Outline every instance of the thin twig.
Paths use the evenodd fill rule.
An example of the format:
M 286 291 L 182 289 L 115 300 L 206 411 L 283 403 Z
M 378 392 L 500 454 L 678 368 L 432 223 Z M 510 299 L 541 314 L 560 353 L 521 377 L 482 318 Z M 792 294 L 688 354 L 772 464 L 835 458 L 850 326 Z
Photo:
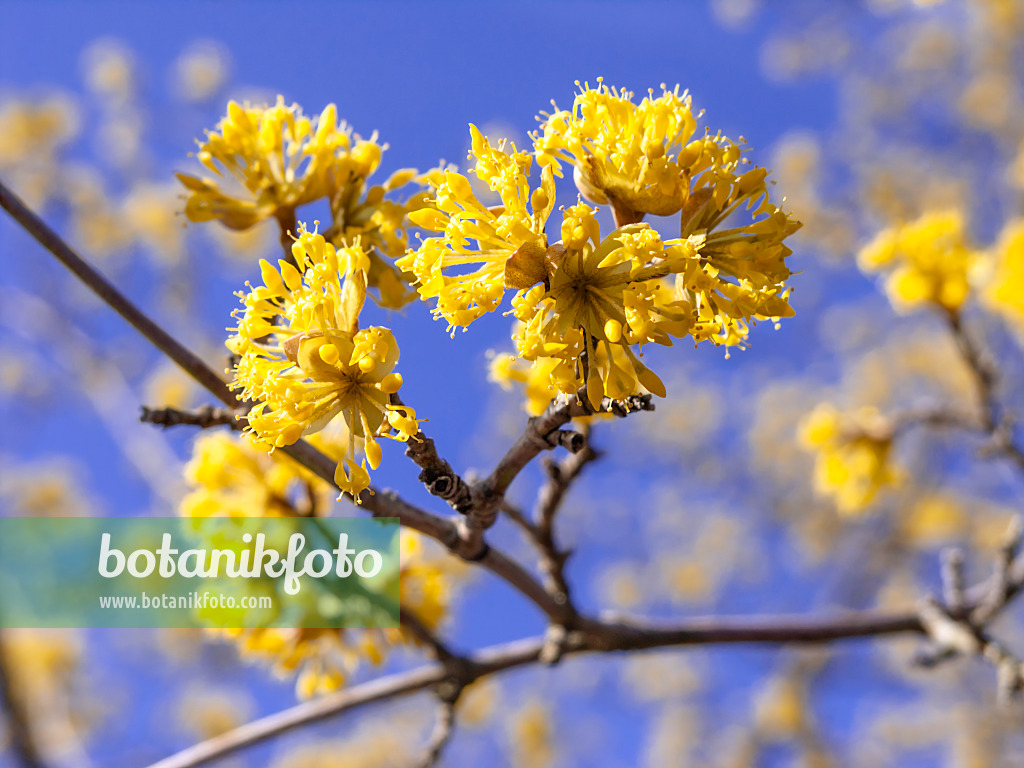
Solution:
M 955 551 L 946 556 L 943 565 L 945 601 L 941 603 L 933 598 L 926 599 L 920 609 L 920 618 L 932 645 L 918 654 L 917 662 L 923 666 L 932 667 L 959 656 L 978 656 L 996 667 L 999 698 L 1002 702 L 1018 696 L 1024 687 L 1024 669 L 1020 660 L 989 632 L 988 625 L 998 617 L 1014 596 L 1024 588 L 1024 568 L 1019 557 L 1024 529 L 1020 518 L 1014 518 L 998 556 L 993 577 L 974 591 L 974 598 L 970 599 L 963 588 L 962 579 L 963 563 L 961 555 Z
M 195 426 L 203 429 L 226 425 L 237 431 L 244 430 L 246 423 L 244 417 L 237 411 L 205 405 L 193 411 L 186 411 L 171 407 L 156 409 L 142 406 L 140 417 L 140 422 L 149 423 L 166 428 L 182 425 Z
M 461 514 L 467 514 L 474 503 L 470 487 L 448 462 L 438 455 L 434 441 L 421 430 L 407 442 L 405 452 L 421 470 L 418 478 L 431 494 L 445 501 L 455 510 Z M 399 406 L 404 405 L 397 394 L 391 394 L 390 399 L 391 404 Z
M 458 699 L 461 694 L 461 688 L 458 693 L 452 698 L 439 699 L 437 722 L 433 731 L 425 747 L 423 759 L 419 763 L 419 768 L 431 768 L 436 765 L 453 736 L 456 722 L 456 707 Z
M 962 316 L 959 311 L 949 311 L 947 315 L 949 327 L 962 357 L 975 381 L 979 404 L 981 405 L 983 422 L 986 431 L 994 431 L 998 423 L 998 406 L 995 394 L 997 386 L 997 373 L 989 358 L 974 341 L 963 325 Z
M 622 417 L 637 411 L 654 411 L 651 395 L 632 396 L 623 400 L 604 398 L 596 409 L 591 406 L 583 391 L 571 397 L 553 400 L 544 413 L 529 419 L 523 432 L 487 477 L 473 486 L 474 506 L 467 515 L 460 535 L 466 540 L 468 549 L 484 548 L 483 533 L 494 524 L 508 488 L 524 467 L 543 451 L 564 445 L 578 451 L 583 449 L 586 440 L 570 437 L 567 442 L 561 429 L 574 418 L 599 413 L 610 413 Z
M 400 607 L 400 623 L 403 628 L 408 630 L 419 643 L 426 646 L 432 651 L 434 658 L 443 663 L 458 657 L 413 613 L 404 607 Z
M 541 553 L 541 569 L 545 576 L 547 587 L 557 601 L 572 605 L 570 589 L 564 574 L 564 566 L 570 554 L 569 550 L 563 550 L 557 545 L 554 535 L 554 520 L 571 485 L 589 463 L 600 457 L 590 444 L 591 435 L 588 430 L 586 444 L 582 450 L 559 461 L 548 459 L 544 462 L 548 479 L 539 491 L 532 527 L 537 546 Z
M 167 355 L 193 378 L 222 402 L 229 406 L 237 406 L 237 399 L 224 382 L 209 366 L 135 306 L 102 275 L 76 253 L 43 221 L 20 200 L 7 186 L 0 182 L 0 205 L 31 235 L 106 303 L 119 314 L 155 346 Z
M 948 325 L 963 359 L 974 380 L 981 412 L 981 431 L 989 437 L 989 444 L 982 449 L 986 455 L 1003 456 L 1016 464 L 1019 469 L 1024 470 L 1024 449 L 1013 441 L 1013 415 L 1004 412 L 999 401 L 999 372 L 989 353 L 973 338 L 964 325 L 961 314 L 955 310 L 946 314 Z

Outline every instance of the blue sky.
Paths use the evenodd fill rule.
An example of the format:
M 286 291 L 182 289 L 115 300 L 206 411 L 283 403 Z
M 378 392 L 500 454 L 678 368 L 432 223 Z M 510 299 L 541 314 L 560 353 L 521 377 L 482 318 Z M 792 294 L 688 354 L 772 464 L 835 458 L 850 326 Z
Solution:
M 654 3 L 634 2 L 483 3 L 393 2 L 362 4 L 339 2 L 20 2 L 1 0 L 0 92 L 43 92 L 51 86 L 81 92 L 79 61 L 83 49 L 98 38 L 117 38 L 137 55 L 158 174 L 191 169 L 192 140 L 217 120 L 217 112 L 182 106 L 168 95 L 166 72 L 183 48 L 198 37 L 225 43 L 233 60 L 232 82 L 243 92 L 279 93 L 315 114 L 330 100 L 363 136 L 377 130 L 389 146 L 382 173 L 404 166 L 432 167 L 440 158 L 463 165 L 470 123 L 513 125 L 522 137 L 535 126 L 534 116 L 554 99 L 563 107 L 571 103 L 576 80 L 605 80 L 642 93 L 663 83 L 689 89 L 698 108 L 706 110 L 702 125 L 749 140 L 754 163 L 768 164 L 771 146 L 786 130 L 824 130 L 835 118 L 835 91 L 824 81 L 785 86 L 765 81 L 759 68 L 761 30 L 726 31 L 715 23 L 705 0 Z M 402 349 L 409 401 L 430 417 L 430 432 L 457 466 L 486 466 L 497 447 L 481 442 L 493 396 L 484 371 L 485 350 L 507 345 L 507 320 L 496 316 L 449 341 L 441 324 L 425 322 L 426 307 L 418 306 L 392 321 Z M 18 414 L 37 428 L 30 442 L 0 446 L 27 456 L 58 449 L 86 457 L 92 486 L 118 515 L 147 506 L 145 485 L 113 456 L 116 450 L 87 417 L 58 420 Z M 543 629 L 534 611 L 505 589 L 477 586 L 458 624 L 458 642 L 466 647 L 513 638 Z M 629 765 L 642 735 L 642 714 L 612 702 L 614 686 L 578 700 L 579 712 L 614 716 L 620 728 L 608 736 L 603 765 Z M 33 291 L 59 273 L 53 264 L 34 265 L 45 257 L 4 219 L 0 226 L 5 278 Z M 774 335 L 769 328 L 757 329 L 753 348 L 728 363 L 755 373 L 814 334 L 813 319 L 795 323 Z M 769 652 L 727 650 L 698 658 L 728 660 L 719 705 L 730 707 L 742 699 L 749 672 L 765 668 L 775 657 Z M 109 737 L 110 759 L 152 759 L 184 745 L 179 734 L 160 732 L 133 738 L 130 725 Z M 241 279 L 255 274 L 235 271 L 229 274 L 205 274 L 210 302 L 200 308 L 201 322 L 213 330 L 224 326 Z M 144 661 L 132 666 L 133 684 L 144 689 L 135 712 L 143 731 L 160 712 L 157 690 L 173 684 L 174 670 L 146 668 Z M 394 449 L 381 482 L 426 499 Z M 260 696 L 260 711 L 273 711 L 291 702 L 288 684 L 267 683 Z M 720 351 L 702 348 L 693 360 L 717 368 L 725 364 Z M 114 319 L 97 319 L 101 334 L 127 335 Z M 851 714 L 848 700 L 832 707 L 839 728 Z M 174 445 L 184 451 L 189 437 L 175 434 Z M 782 365 L 792 371 L 801 364 L 791 356 Z M 588 575 L 588 561 L 580 561 L 578 575 Z M 737 606 L 757 608 L 741 594 Z

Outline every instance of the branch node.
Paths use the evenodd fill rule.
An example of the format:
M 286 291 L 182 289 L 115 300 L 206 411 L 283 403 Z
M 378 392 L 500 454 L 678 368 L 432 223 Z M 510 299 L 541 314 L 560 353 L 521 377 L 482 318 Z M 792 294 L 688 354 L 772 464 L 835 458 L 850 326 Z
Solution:
M 565 652 L 569 634 L 567 629 L 564 625 L 556 624 L 551 624 L 545 632 L 544 643 L 540 651 L 539 659 L 543 663 L 550 666 L 554 666 L 560 662 Z

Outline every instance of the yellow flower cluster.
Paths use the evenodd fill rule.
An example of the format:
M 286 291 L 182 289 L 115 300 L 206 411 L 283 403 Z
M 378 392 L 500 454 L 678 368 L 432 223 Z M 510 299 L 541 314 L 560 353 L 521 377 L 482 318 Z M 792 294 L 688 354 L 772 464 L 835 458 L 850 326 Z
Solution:
M 801 441 L 805 448 L 817 452 L 814 481 L 816 492 L 833 499 L 842 514 L 856 514 L 867 508 L 883 488 L 899 483 L 902 473 L 891 464 L 890 456 L 893 444 L 893 435 L 889 425 L 876 409 L 866 407 L 851 413 L 842 413 L 829 403 L 818 405 L 802 422 L 800 432 Z
M 326 513 L 333 495 L 329 485 L 299 464 L 278 453 L 267 453 L 253 438 L 212 432 L 198 437 L 185 476 L 192 489 L 179 508 L 184 516 L 304 516 Z M 380 664 L 391 645 L 417 643 L 417 638 L 401 629 L 382 630 L 294 629 L 259 628 L 251 629 L 215 630 L 239 642 L 246 653 L 272 661 L 282 673 L 298 672 L 297 689 L 303 698 L 336 689 L 344 683 L 346 674 L 364 659 Z M 429 548 L 417 533 L 405 529 L 401 530 L 401 599 L 403 608 L 413 613 L 427 627 L 436 629 L 448 611 L 454 583 L 461 570 L 460 564 Z M 333 436 L 314 441 L 333 457 L 341 454 L 345 442 Z
M 400 352 L 391 331 L 381 326 L 359 330 L 358 319 L 365 300 L 369 260 L 359 242 L 338 250 L 320 235 L 302 229 L 291 250 L 296 266 L 281 259 L 279 269 L 261 260 L 263 284 L 240 294 L 245 309 L 234 312 L 238 325 L 227 346 L 239 357 L 232 386 L 242 391 L 238 397 L 255 403 L 248 416 L 249 429 L 272 446 L 285 446 L 318 431 L 340 415 L 349 431 L 349 449 L 337 468 L 335 481 L 356 500 L 371 482 L 365 464 L 376 470 L 382 458 L 378 435 L 406 442 L 419 431 L 413 408 L 392 405 L 389 398 L 402 387 L 402 377 L 394 371 Z M 354 460 L 357 449 L 366 456 L 360 465 Z
M 382 305 L 398 309 L 413 296 L 401 274 L 384 259 L 401 255 L 406 249 L 406 214 L 423 206 L 427 193 L 419 192 L 402 201 L 384 197 L 413 182 L 423 183 L 415 169 L 398 170 L 382 184 L 367 186 L 387 146 L 378 144 L 376 134 L 364 141 L 343 123 L 338 126 L 336 107 L 331 103 L 316 120 L 304 115 L 297 105 L 286 106 L 280 97 L 274 106 L 261 108 L 229 102 L 227 115 L 199 146 L 198 159 L 217 179 L 177 174 L 188 191 L 185 214 L 193 222 L 217 220 L 232 230 L 246 230 L 266 218 L 275 217 L 286 227 L 294 219 L 296 207 L 324 198 L 329 203 L 332 219 L 327 238 L 340 248 L 360 239 L 369 259 L 368 286 L 377 291 Z
M 1010 222 L 1005 226 L 990 254 L 992 273 L 983 293 L 983 299 L 990 308 L 1003 316 L 1019 331 L 1024 333 L 1024 220 L 1018 219 Z
M 397 263 L 417 276 L 420 296 L 437 301 L 435 315 L 445 318 L 452 332 L 499 308 L 506 290 L 515 290 L 511 312 L 520 322 L 513 337 L 519 357 L 544 367 L 552 391 L 571 395 L 585 385 L 588 398 L 595 407 L 603 396 L 620 398 L 636 393 L 640 387 L 664 397 L 664 384 L 638 358 L 645 343 L 669 346 L 683 336 L 729 346 L 744 343 L 751 322 L 791 315 L 786 282 L 791 274 L 784 260 L 792 253 L 783 241 L 800 226 L 768 200 L 765 169 L 740 172 L 741 150 L 720 135 L 686 142 L 694 128 L 688 99 L 673 92 L 633 105 L 631 95 L 602 88 L 582 91 L 572 112 L 550 116 L 536 148 L 542 169 L 539 186 L 530 188 L 531 154 L 493 145 L 472 125 L 472 154 L 477 178 L 500 196 L 501 206 L 489 207 L 480 202 L 467 178 L 452 171 L 435 175 L 436 199 L 409 217 L 416 225 L 441 234 L 426 239 Z M 620 200 L 612 205 L 621 226 L 603 237 L 594 208 L 582 202 L 561 210 L 560 242 L 549 242 L 546 225 L 555 205 L 554 173 L 560 173 L 559 158 L 575 162 L 580 190 L 595 201 Z M 680 213 L 680 237 L 666 240 L 641 219 L 645 213 Z M 753 220 L 725 230 L 718 227 L 744 206 Z M 627 224 L 622 222 L 623 204 L 628 208 Z
M 665 216 L 679 212 L 690 196 L 692 178 L 713 165 L 717 148 L 727 149 L 738 158 L 739 150 L 727 140 L 716 137 L 690 142 L 697 126 L 688 94 L 679 94 L 678 87 L 655 98 L 653 91 L 637 105 L 632 102 L 632 94 L 607 87 L 598 77 L 598 88 L 583 85 L 570 110 L 556 110 L 551 114 L 542 113 L 542 127 L 535 137 L 535 148 L 540 165 L 553 167 L 558 176 L 562 175 L 562 161 L 573 165 L 576 184 L 587 199 L 597 203 L 619 205 L 633 212 Z
M 909 310 L 923 304 L 937 305 L 950 312 L 957 312 L 968 296 L 969 289 L 968 276 L 977 255 L 967 241 L 963 217 L 957 210 L 929 213 L 912 222 L 887 228 L 861 249 L 858 255 L 858 265 L 867 273 L 887 271 L 886 290 L 893 305 L 902 310 Z

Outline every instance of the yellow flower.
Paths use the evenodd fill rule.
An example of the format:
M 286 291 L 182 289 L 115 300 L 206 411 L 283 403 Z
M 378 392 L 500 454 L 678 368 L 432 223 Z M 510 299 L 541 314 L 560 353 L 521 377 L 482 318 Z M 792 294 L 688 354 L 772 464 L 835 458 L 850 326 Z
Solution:
M 892 430 L 875 408 L 862 408 L 854 413 L 842 414 L 833 406 L 827 403 L 820 405 L 805 418 L 800 427 L 800 439 L 805 448 L 816 452 L 814 483 L 817 492 L 834 500 L 840 512 L 844 514 L 856 514 L 868 507 L 883 488 L 899 483 L 902 473 L 891 465 L 890 457 L 893 441 Z
M 889 271 L 885 286 L 890 300 L 898 310 L 910 310 L 922 304 L 933 304 L 952 312 L 957 311 L 969 295 L 968 274 L 977 256 L 965 237 L 963 216 L 957 210 L 929 213 L 910 223 L 893 226 L 882 231 L 858 253 L 859 268 L 868 273 Z
M 982 295 L 983 301 L 994 311 L 1000 314 L 1015 326 L 1019 332 L 1024 333 L 1024 220 L 1019 219 L 1010 222 L 1004 228 L 997 242 L 990 253 L 991 275 Z
M 6 182 L 33 207 L 40 208 L 54 195 L 62 191 L 61 174 L 62 150 L 77 136 L 80 120 L 78 109 L 68 96 L 59 95 L 37 101 L 10 97 L 0 104 L 0 172 Z
M 499 384 L 504 390 L 511 390 L 516 383 L 522 385 L 525 398 L 523 407 L 531 415 L 540 415 L 558 392 L 550 385 L 550 378 L 553 372 L 561 363 L 557 358 L 540 358 L 531 363 L 512 355 L 491 352 L 488 380 Z
M 291 251 L 298 268 L 281 259 L 280 271 L 266 261 L 260 261 L 264 284 L 239 295 L 246 308 L 234 313 L 239 323 L 227 345 L 239 356 L 232 386 L 242 391 L 239 398 L 255 402 L 248 416 L 249 427 L 260 439 L 278 447 L 294 443 L 301 437 L 317 432 L 340 415 L 349 430 L 349 451 L 336 470 L 336 482 L 358 502 L 359 494 L 370 486 L 367 463 L 375 470 L 383 459 L 377 435 L 406 441 L 419 430 L 413 409 L 390 404 L 390 396 L 402 387 L 402 377 L 394 371 L 400 352 L 391 331 L 380 326 L 359 330 L 358 317 L 365 301 L 367 256 L 358 243 L 338 251 L 320 235 L 302 229 Z M 358 465 L 353 457 L 358 448 L 366 458 Z
M 562 161 L 573 165 L 576 184 L 587 199 L 597 203 L 617 203 L 638 214 L 670 215 L 679 211 L 689 197 L 690 181 L 689 168 L 684 163 L 702 154 L 700 150 L 691 150 L 688 143 L 696 128 L 689 95 L 663 89 L 662 95 L 656 98 L 653 91 L 638 104 L 633 104 L 633 93 L 605 86 L 599 77 L 597 89 L 582 86 L 570 110 L 556 110 L 552 114 L 542 113 L 542 128 L 534 137 L 539 163 L 554 168 L 557 175 L 562 176 Z
M 377 292 L 383 305 L 397 309 L 415 295 L 406 287 L 407 280 L 385 259 L 397 257 L 406 250 L 406 214 L 423 206 L 426 194 L 421 191 L 402 201 L 384 197 L 413 182 L 425 183 L 415 170 L 402 168 L 381 184 L 368 186 L 368 180 L 378 168 L 385 145 L 378 144 L 376 133 L 364 141 L 343 123 L 338 126 L 336 106 L 329 104 L 315 121 L 304 115 L 298 105 L 286 106 L 280 96 L 273 107 L 260 108 L 229 102 L 227 115 L 200 145 L 198 160 L 217 176 L 218 180 L 182 174 L 176 175 L 189 192 L 184 213 L 193 222 L 217 220 L 230 229 L 244 230 L 267 218 L 276 217 L 283 223 L 293 220 L 295 208 L 320 199 L 327 199 L 333 221 L 326 238 L 339 247 L 346 247 L 359 238 L 369 258 L 368 286 Z
M 542 263 L 547 246 L 544 226 L 555 200 L 553 177 L 548 173 L 543 176 L 541 187 L 531 194 L 528 177 L 532 161 L 528 153 L 491 146 L 475 125 L 471 125 L 472 145 L 471 157 L 476 157 L 476 176 L 501 196 L 502 205 L 492 209 L 479 202 L 466 176 L 449 170 L 435 178 L 436 195 L 430 206 L 410 214 L 411 222 L 442 235 L 425 239 L 417 250 L 398 260 L 398 266 L 415 274 L 419 282 L 418 291 L 423 299 L 437 299 L 435 315 L 446 319 L 453 334 L 456 327 L 465 327 L 483 315 L 498 308 L 507 285 L 506 263 L 512 260 L 511 274 L 520 262 L 526 261 L 531 270 L 538 258 Z
M 665 386 L 639 359 L 633 347 L 652 342 L 671 346 L 671 337 L 683 337 L 689 330 L 693 306 L 684 299 L 677 299 L 659 278 L 683 270 L 696 253 L 692 243 L 679 243 L 667 250 L 646 225 L 627 225 L 600 241 L 600 230 L 589 206 L 579 205 L 586 211 L 566 214 L 566 221 L 577 215 L 588 220 L 583 226 L 594 236 L 582 242 L 567 236 L 567 228 L 563 228 L 563 243 L 570 243 L 570 249 L 562 248 L 558 265 L 546 284 L 540 284 L 513 299 L 513 313 L 522 323 L 513 337 L 519 355 L 527 360 L 552 357 L 562 361 L 550 374 L 550 383 L 559 392 L 570 394 L 585 384 L 590 402 L 596 407 L 603 396 L 620 399 L 635 393 L 639 385 L 664 398 Z M 642 240 L 648 247 L 638 247 Z
M 583 203 L 562 209 L 561 242 L 549 244 L 545 224 L 556 202 L 551 164 L 542 170 L 540 187 L 531 191 L 528 177 L 532 159 L 525 153 L 494 146 L 472 125 L 472 152 L 478 177 L 500 194 L 502 205 L 490 210 L 476 198 L 467 179 L 450 171 L 439 184 L 434 205 L 410 215 L 415 224 L 442 234 L 424 240 L 419 249 L 400 260 L 399 265 L 415 273 L 422 297 L 438 299 L 435 313 L 448 319 L 449 329 L 467 325 L 500 305 L 506 288 L 516 290 L 512 313 L 522 322 L 513 336 L 519 356 L 528 361 L 550 358 L 549 383 L 554 392 L 573 394 L 583 385 L 595 408 L 602 397 L 623 398 L 643 388 L 664 397 L 664 384 L 638 358 L 644 343 L 667 345 L 689 333 L 694 339 L 729 345 L 743 342 L 751 320 L 789 316 L 785 282 L 790 274 L 784 259 L 791 253 L 782 240 L 800 226 L 768 201 L 762 171 L 732 174 L 740 155 L 700 177 L 697 190 L 682 206 L 683 237 L 667 241 L 647 223 L 624 224 L 604 238 L 593 208 Z M 754 210 L 754 223 L 720 232 L 715 228 L 743 203 Z
M 636 105 L 631 92 L 605 87 L 600 77 L 596 90 L 584 84 L 570 109 L 543 115 L 541 131 L 534 135 L 535 149 L 540 165 L 553 167 L 561 177 L 563 161 L 573 165 L 577 187 L 589 201 L 609 204 L 635 222 L 647 214 L 665 216 L 681 212 L 683 238 L 699 230 L 710 231 L 744 201 L 749 205 L 762 196 L 767 203 L 766 171 L 758 167 L 739 174 L 742 149 L 720 133 L 692 139 L 696 125 L 688 94 L 665 90 L 657 99 L 652 91 Z M 757 213 L 775 213 L 773 206 Z
M 273 107 L 260 108 L 229 101 L 227 115 L 199 146 L 198 160 L 221 179 L 235 179 L 237 188 L 223 192 L 217 180 L 182 174 L 176 175 L 189 191 L 185 212 L 190 220 L 199 222 L 217 219 L 230 229 L 245 229 L 265 218 L 326 196 L 332 187 L 336 166 L 341 162 L 351 163 L 353 137 L 348 130 L 336 128 L 336 107 L 329 105 L 315 122 L 303 114 L 298 105 L 286 106 L 280 96 Z

